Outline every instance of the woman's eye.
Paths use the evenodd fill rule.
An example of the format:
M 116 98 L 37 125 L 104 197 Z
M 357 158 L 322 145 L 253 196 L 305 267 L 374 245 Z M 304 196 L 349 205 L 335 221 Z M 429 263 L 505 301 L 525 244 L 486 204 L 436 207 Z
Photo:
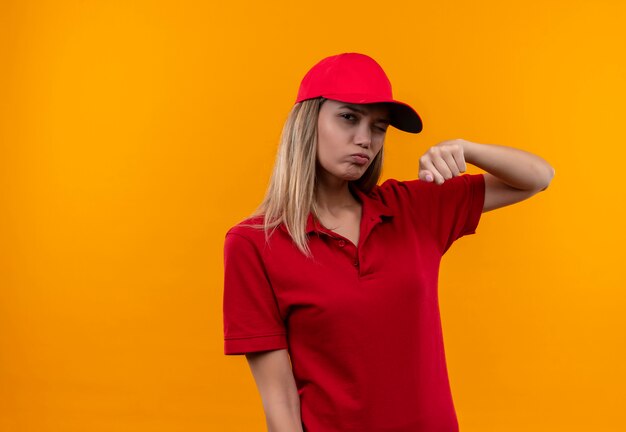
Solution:
M 350 122 L 353 122 L 357 120 L 357 118 L 354 114 L 348 113 L 343 113 L 339 115 Z M 375 128 L 382 132 L 386 132 L 387 128 L 377 127 Z
M 356 117 L 352 114 L 347 113 L 345 114 L 341 114 L 341 116 L 345 118 L 347 120 L 352 120 L 347 117 Z

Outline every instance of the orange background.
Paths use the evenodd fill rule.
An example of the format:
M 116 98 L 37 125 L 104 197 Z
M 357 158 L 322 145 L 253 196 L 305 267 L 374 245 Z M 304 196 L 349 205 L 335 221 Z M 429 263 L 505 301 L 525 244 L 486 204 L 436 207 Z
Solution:
M 224 357 L 222 334 L 222 248 L 225 231 L 252 211 L 264 195 L 281 129 L 304 72 L 322 57 L 351 50 L 373 56 L 391 77 L 396 97 L 413 105 L 424 118 L 424 132 L 416 136 L 389 129 L 383 178 L 416 179 L 419 156 L 434 144 L 451 137 L 517 147 L 543 156 L 557 171 L 549 189 L 525 202 L 484 214 L 476 234 L 459 240 L 442 260 L 440 299 L 450 380 L 462 431 L 623 431 L 626 401 L 625 186 L 622 173 L 626 152 L 626 55 L 626 7 L 622 1 L 413 1 L 397 2 L 15 1 L 0 3 L 0 431 L 260 431 L 266 428 L 262 405 L 244 357 Z

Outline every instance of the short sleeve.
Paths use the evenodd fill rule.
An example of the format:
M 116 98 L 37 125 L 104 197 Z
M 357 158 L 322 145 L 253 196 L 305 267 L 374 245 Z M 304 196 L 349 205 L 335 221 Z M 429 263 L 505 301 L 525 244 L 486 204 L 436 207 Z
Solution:
M 252 352 L 287 348 L 286 331 L 284 321 L 281 317 L 275 296 L 263 264 L 262 258 L 258 249 L 250 239 L 243 235 L 236 233 L 228 232 L 225 237 L 224 250 L 224 280 L 223 303 L 224 345 L 224 355 L 244 354 L 248 352 Z
M 447 180 L 441 185 L 431 182 L 427 182 L 420 180 L 412 180 L 404 182 L 411 196 L 411 200 L 420 221 L 425 224 L 432 233 L 443 255 L 458 238 L 467 235 L 474 234 L 479 222 L 484 204 L 485 192 L 484 174 L 464 174 Z

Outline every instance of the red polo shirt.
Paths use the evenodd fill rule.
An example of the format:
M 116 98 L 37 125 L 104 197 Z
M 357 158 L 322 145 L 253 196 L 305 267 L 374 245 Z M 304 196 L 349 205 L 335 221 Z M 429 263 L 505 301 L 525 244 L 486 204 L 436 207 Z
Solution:
M 263 231 L 236 225 L 226 233 L 224 254 L 225 273 L 223 298 L 224 328 L 224 354 L 231 355 L 263 350 L 288 349 L 301 403 L 301 416 L 305 432 L 457 432 L 458 426 L 447 373 L 438 302 L 438 274 L 441 257 L 456 239 L 475 232 L 482 212 L 485 189 L 483 174 L 462 174 L 439 185 L 418 180 L 402 181 L 389 179 L 368 194 L 352 189 L 363 205 L 358 247 L 342 236 L 325 228 L 310 215 L 306 226 L 313 258 L 307 258 L 296 248 L 283 225 L 270 237 L 270 244 L 265 244 Z M 242 222 L 260 222 L 259 217 Z

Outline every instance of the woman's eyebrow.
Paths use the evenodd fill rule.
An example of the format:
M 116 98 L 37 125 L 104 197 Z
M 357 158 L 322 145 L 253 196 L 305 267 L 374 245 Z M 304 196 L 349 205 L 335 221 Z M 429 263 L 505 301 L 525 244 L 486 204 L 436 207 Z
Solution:
M 343 105 L 337 108 L 347 108 L 363 115 L 366 115 L 367 113 L 361 109 L 358 108 L 352 105 Z M 379 118 L 375 121 L 380 121 L 388 123 L 391 121 L 387 118 L 381 118 L 383 117 Z

